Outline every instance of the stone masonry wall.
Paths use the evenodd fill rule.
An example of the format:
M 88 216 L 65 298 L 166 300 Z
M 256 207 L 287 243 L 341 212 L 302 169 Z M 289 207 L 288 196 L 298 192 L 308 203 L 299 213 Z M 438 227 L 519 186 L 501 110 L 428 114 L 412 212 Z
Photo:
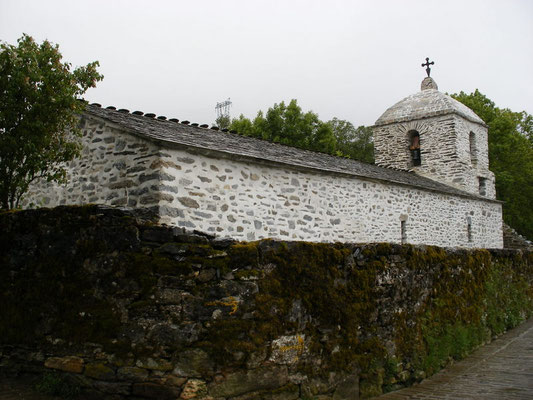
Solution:
M 162 222 L 243 240 L 254 240 L 264 238 L 334 242 L 401 242 L 401 220 L 405 220 L 406 243 L 451 246 L 502 248 L 501 204 L 430 192 L 409 187 L 360 179 L 352 176 L 328 175 L 310 171 L 302 171 L 278 165 L 268 165 L 224 158 L 216 158 L 176 149 L 167 149 L 161 161 L 164 177 L 169 180 L 162 189 L 163 194 L 159 203 Z M 471 241 L 468 240 L 467 225 L 471 220 Z
M 467 191 L 478 194 L 479 192 L 479 178 L 483 178 L 487 180 L 485 197 L 496 199 L 495 182 L 494 174 L 489 169 L 488 146 L 488 135 L 487 128 L 483 127 L 478 124 L 469 121 L 455 116 L 456 131 L 464 133 L 457 138 L 457 150 L 459 161 L 465 165 L 464 182 Z M 474 162 L 472 162 L 470 147 L 470 131 L 475 135 L 475 155 Z
M 438 176 L 437 166 L 441 168 L 451 161 L 455 161 L 455 149 L 456 133 L 454 130 L 454 125 L 453 116 L 447 115 L 420 120 L 397 123 L 374 127 L 374 142 L 375 160 L 377 165 L 385 166 L 402 170 L 412 170 L 411 157 L 409 150 L 409 131 L 414 130 L 420 133 L 420 141 L 422 165 L 419 167 L 414 167 L 417 171 L 427 165 L 427 166 L 435 164 L 435 171 L 426 171 L 433 173 Z M 434 154 L 434 150 L 439 150 L 439 158 Z M 441 160 L 446 163 L 440 164 Z
M 153 203 L 158 194 L 159 177 L 153 174 L 158 174 L 157 162 L 160 149 L 156 144 L 124 132 L 112 124 L 93 118 L 83 117 L 80 122 L 83 146 L 82 155 L 68 164 L 67 175 L 68 182 L 65 186 L 43 180 L 33 183 L 22 204 L 22 208 L 33 207 L 51 207 L 59 205 L 76 205 L 94 203 L 130 207 L 143 206 L 149 203 Z
M 503 225 L 503 230 L 504 248 L 509 249 L 521 249 L 533 251 L 533 243 L 526 238 L 519 234 L 513 229 L 505 223 Z
M 153 208 L 161 217 L 161 222 L 243 240 L 270 238 L 332 242 L 386 242 L 398 243 L 402 241 L 402 220 L 405 227 L 404 239 L 407 243 L 452 246 L 502 248 L 501 204 L 426 191 L 410 187 L 361 179 L 353 176 L 323 173 L 318 171 L 298 169 L 284 165 L 236 158 L 226 154 L 203 154 L 192 149 L 162 148 L 156 144 L 125 132 L 108 123 L 86 117 L 82 122 L 84 144 L 83 157 L 72 162 L 69 168 L 69 184 L 61 186 L 44 182 L 35 184 L 26 198 L 25 207 L 31 204 L 48 206 L 93 203 L 123 206 Z M 443 126 L 449 125 L 450 121 L 443 121 Z M 467 233 L 470 222 L 470 241 Z
M 265 240 L 247 243 L 187 232 L 180 228 L 155 225 L 148 210 L 127 211 L 111 207 L 83 206 L 0 213 L 0 380 L 3 373 L 40 375 L 49 389 L 69 387 L 69 394 L 81 392 L 83 399 L 163 399 L 234 400 L 351 399 L 366 398 L 417 382 L 528 317 L 533 310 L 533 253 L 517 251 L 453 250 L 421 246 L 333 244 Z
M 411 170 L 428 177 L 451 185 L 475 194 L 479 194 L 479 177 L 487 179 L 485 197 L 492 199 L 496 198 L 493 172 L 488 170 L 488 147 L 487 128 L 467 120 L 454 114 L 441 116 L 413 121 L 396 123 L 374 127 L 374 142 L 376 162 L 377 165 L 395 168 L 403 170 Z M 420 133 L 421 156 L 422 162 L 421 166 L 413 167 L 411 163 L 411 157 L 409 149 L 409 131 L 414 130 Z M 471 161 L 470 148 L 470 131 L 475 134 L 477 162 L 474 166 Z

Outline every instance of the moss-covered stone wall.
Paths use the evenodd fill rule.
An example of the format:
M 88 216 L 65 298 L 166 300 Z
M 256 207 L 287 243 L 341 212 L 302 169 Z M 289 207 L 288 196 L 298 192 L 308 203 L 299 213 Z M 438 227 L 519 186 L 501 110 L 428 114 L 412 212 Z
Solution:
M 347 399 L 366 398 L 416 382 L 529 317 L 533 310 L 533 253 L 520 251 L 457 250 L 384 244 L 332 244 L 265 240 L 246 243 L 155 225 L 148 214 L 118 209 L 88 206 L 0 213 L 0 372 L 43 374 L 43 382 L 56 382 L 59 388 L 66 383 L 98 398 L 265 399 Z

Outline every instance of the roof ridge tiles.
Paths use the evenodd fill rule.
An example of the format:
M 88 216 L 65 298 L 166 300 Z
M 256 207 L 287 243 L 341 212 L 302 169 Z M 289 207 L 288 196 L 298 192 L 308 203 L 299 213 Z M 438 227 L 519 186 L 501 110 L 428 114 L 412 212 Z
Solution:
M 117 107 L 111 105 L 104 108 L 110 111 L 116 111 L 125 114 L 130 114 L 140 116 L 142 116 L 161 121 L 168 121 L 176 123 L 180 122 L 180 120 L 176 118 L 168 118 L 162 115 L 158 116 L 154 113 L 145 113 L 142 111 L 137 110 L 132 112 L 130 110 L 122 108 L 118 109 Z M 209 128 L 208 124 L 191 123 L 189 120 L 184 120 L 180 123 L 194 127 L 205 128 Z M 102 109 L 102 105 L 99 103 L 90 103 L 89 106 L 97 107 Z M 214 126 L 210 128 L 216 130 L 220 128 Z M 227 129 L 220 129 L 225 132 L 230 131 Z M 237 133 L 236 131 L 232 131 L 232 133 Z

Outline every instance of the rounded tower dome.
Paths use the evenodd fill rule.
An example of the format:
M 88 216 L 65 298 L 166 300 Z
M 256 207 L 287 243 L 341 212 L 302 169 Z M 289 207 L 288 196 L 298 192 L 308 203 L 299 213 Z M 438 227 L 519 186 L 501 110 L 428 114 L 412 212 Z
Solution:
M 431 78 L 426 76 L 421 85 L 421 91 L 411 95 L 401 100 L 386 110 L 376 121 L 375 126 L 379 126 L 394 123 L 450 114 L 456 114 L 475 123 L 485 125 L 482 119 L 466 106 L 449 96 L 439 91 L 436 82 Z
M 430 76 L 427 68 L 428 76 L 422 82 L 420 91 L 401 100 L 386 110 L 378 119 L 373 127 L 376 165 L 410 171 L 482 196 L 494 198 L 494 176 L 488 169 L 488 145 L 487 124 L 469 108 L 444 93 L 439 92 L 436 82 Z

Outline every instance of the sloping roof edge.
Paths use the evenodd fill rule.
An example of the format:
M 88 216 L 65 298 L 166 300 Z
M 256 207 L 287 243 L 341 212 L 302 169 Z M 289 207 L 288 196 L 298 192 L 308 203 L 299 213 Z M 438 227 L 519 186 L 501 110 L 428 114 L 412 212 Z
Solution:
M 353 176 L 430 191 L 494 203 L 503 203 L 500 201 L 479 196 L 467 192 L 410 172 L 387 168 L 354 160 L 287 146 L 237 134 L 224 132 L 141 115 L 137 115 L 93 105 L 88 105 L 86 111 L 90 115 L 110 122 L 126 131 L 142 138 L 164 143 L 172 146 L 193 148 L 202 151 L 214 152 L 224 154 L 228 157 L 247 159 L 324 172 Z
M 486 123 L 472 110 L 452 97 L 435 89 L 425 89 L 410 95 L 397 102 L 386 110 L 376 121 L 374 126 L 381 126 L 413 120 L 425 119 L 444 115 L 455 114 L 473 123 L 486 127 L 488 127 Z
M 418 120 L 428 119 L 441 116 L 448 115 L 456 115 L 461 117 L 471 122 L 482 126 L 488 129 L 488 125 L 482 121 L 481 122 L 476 120 L 465 114 L 455 110 L 444 110 L 446 111 L 441 111 L 429 112 L 426 116 L 415 118 Z M 395 119 L 390 121 L 380 122 L 376 121 L 376 123 L 370 127 L 379 127 L 410 121 L 414 119 L 407 117 L 402 118 Z

